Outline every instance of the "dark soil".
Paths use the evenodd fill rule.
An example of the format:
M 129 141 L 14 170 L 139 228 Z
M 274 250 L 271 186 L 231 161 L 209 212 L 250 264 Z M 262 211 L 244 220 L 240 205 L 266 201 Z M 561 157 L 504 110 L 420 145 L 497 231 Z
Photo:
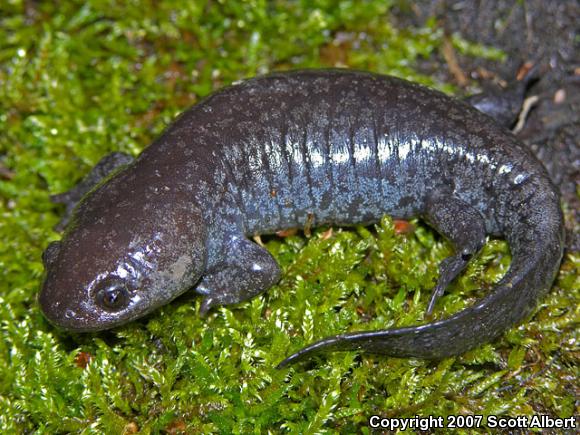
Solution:
M 567 217 L 567 226 L 569 230 L 569 247 L 575 250 L 580 248 L 578 229 L 580 225 L 580 202 L 577 191 L 580 180 L 580 38 L 578 34 L 580 18 L 580 3 L 575 0 L 550 1 L 544 0 L 530 0 L 523 2 L 496 0 L 483 1 L 419 0 L 410 8 L 399 8 L 398 15 L 401 25 L 419 25 L 431 16 L 436 16 L 448 35 L 458 33 L 465 39 L 501 49 L 507 53 L 506 61 L 501 62 L 465 56 L 455 52 L 460 68 L 466 77 L 478 80 L 484 88 L 491 82 L 502 83 L 514 80 L 520 67 L 527 62 L 540 65 L 540 80 L 530 88 L 528 95 L 535 95 L 540 98 L 531 111 L 525 125 L 518 135 L 546 166 L 553 180 L 559 187 L 564 200 L 570 207 Z M 445 80 L 458 82 L 457 75 L 442 54 L 424 62 L 422 69 Z

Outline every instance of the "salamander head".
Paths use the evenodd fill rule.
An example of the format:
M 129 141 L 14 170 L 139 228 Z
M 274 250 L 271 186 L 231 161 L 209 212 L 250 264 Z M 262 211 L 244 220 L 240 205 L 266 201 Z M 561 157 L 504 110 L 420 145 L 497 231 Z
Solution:
M 135 319 L 170 301 L 194 285 L 206 268 L 205 227 L 201 213 L 180 195 L 158 192 L 146 187 L 131 190 L 115 187 L 116 178 L 98 188 L 83 199 L 77 208 L 73 219 L 61 241 L 50 244 L 43 256 L 46 272 L 45 279 L 39 297 L 40 306 L 46 317 L 54 324 L 68 330 L 81 332 L 108 329 Z

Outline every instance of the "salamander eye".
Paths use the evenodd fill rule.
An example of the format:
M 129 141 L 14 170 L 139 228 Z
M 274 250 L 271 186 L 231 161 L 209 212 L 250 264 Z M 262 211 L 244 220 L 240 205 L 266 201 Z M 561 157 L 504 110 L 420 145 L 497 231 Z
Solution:
M 104 309 L 110 311 L 118 311 L 124 308 L 129 304 L 130 300 L 129 292 L 123 282 L 118 280 L 106 280 L 101 282 L 95 296 L 96 302 Z

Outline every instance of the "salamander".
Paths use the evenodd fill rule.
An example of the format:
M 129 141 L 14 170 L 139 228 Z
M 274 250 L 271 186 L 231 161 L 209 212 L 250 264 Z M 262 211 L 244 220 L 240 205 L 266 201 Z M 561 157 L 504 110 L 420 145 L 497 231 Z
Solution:
M 273 74 L 246 80 L 216 92 L 183 113 L 134 160 L 119 152 L 105 157 L 79 186 L 55 199 L 67 204 L 66 229 L 61 241 L 50 243 L 43 256 L 46 272 L 38 303 L 47 319 L 59 327 L 76 332 L 99 331 L 130 322 L 169 302 L 190 288 L 202 296 L 201 315 L 214 306 L 236 304 L 264 292 L 279 281 L 282 272 L 271 254 L 248 237 L 312 225 L 372 224 L 386 214 L 398 219 L 422 218 L 453 245 L 454 253 L 443 261 L 426 311 L 431 313 L 438 298 L 484 244 L 487 236 L 506 238 L 513 257 L 508 271 L 489 293 L 472 306 L 442 320 L 411 327 L 341 334 L 316 342 L 281 362 L 281 367 L 323 350 L 357 350 L 394 356 L 436 359 L 459 354 L 493 339 L 529 314 L 555 279 L 563 253 L 563 219 L 557 191 L 542 165 L 508 130 L 467 103 L 422 86 L 390 76 L 347 70 L 308 70 Z

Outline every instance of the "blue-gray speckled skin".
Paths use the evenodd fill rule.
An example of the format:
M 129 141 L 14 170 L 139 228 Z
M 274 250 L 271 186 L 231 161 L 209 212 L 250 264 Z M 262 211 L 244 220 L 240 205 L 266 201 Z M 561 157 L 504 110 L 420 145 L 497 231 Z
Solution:
M 275 74 L 249 80 L 221 90 L 182 114 L 167 130 L 132 163 L 122 167 L 83 198 L 75 210 L 61 242 L 51 245 L 45 254 L 47 274 L 39 299 L 43 312 L 52 323 L 72 331 L 96 331 L 120 325 L 148 313 L 191 288 L 203 295 L 202 314 L 214 305 L 237 303 L 263 292 L 277 282 L 281 272 L 269 252 L 248 240 L 249 236 L 309 225 L 371 223 L 387 213 L 397 218 L 421 216 L 454 244 L 457 253 L 445 261 L 428 311 L 432 310 L 437 297 L 483 245 L 486 234 L 506 237 L 513 255 L 511 268 L 488 296 L 450 318 L 416 327 L 339 335 L 320 341 L 285 360 L 282 366 L 323 349 L 355 349 L 401 357 L 438 358 L 461 353 L 492 339 L 531 312 L 541 294 L 548 290 L 558 269 L 563 249 L 563 224 L 558 195 L 541 164 L 506 130 L 467 104 L 421 86 L 391 77 L 343 70 L 314 70 Z

